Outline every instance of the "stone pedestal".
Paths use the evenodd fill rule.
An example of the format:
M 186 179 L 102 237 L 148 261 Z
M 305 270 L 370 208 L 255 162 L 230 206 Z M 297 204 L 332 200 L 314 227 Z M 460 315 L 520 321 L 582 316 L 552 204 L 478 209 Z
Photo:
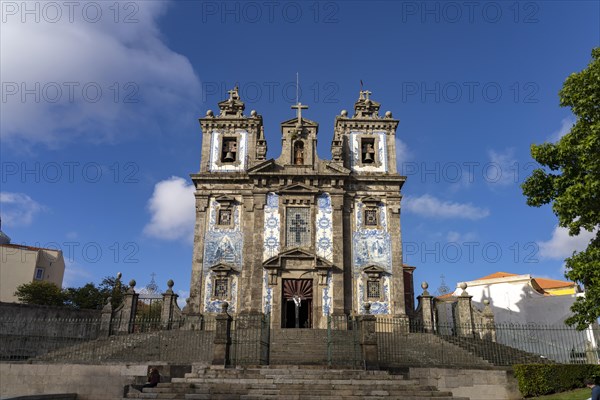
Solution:
M 137 308 L 137 304 L 139 295 L 134 290 L 136 284 L 135 280 L 130 280 L 129 285 L 130 287 L 123 297 L 123 301 L 122 306 L 120 312 L 120 317 L 119 324 L 117 328 L 117 333 L 123 334 L 127 334 L 133 332 L 134 325 Z
M 360 341 L 364 363 L 367 370 L 379 370 L 379 363 L 377 339 L 376 332 L 376 317 L 373 315 L 363 315 L 358 317 L 359 330 L 360 334 Z
M 167 330 L 172 328 L 174 309 L 176 306 L 178 295 L 173 292 L 172 288 L 174 284 L 173 280 L 167 281 L 168 289 L 163 295 L 163 301 L 161 313 L 161 324 L 163 330 Z
M 423 289 L 423 294 L 417 297 L 419 304 L 418 309 L 421 311 L 419 316 L 424 332 L 432 332 L 434 325 L 434 300 L 427 290 L 428 286 L 427 282 L 423 282 L 421 286 Z
M 223 302 L 221 313 L 215 317 L 216 323 L 216 328 L 214 340 L 212 365 L 225 367 L 230 364 L 231 331 L 231 326 L 232 318 L 227 312 L 228 304 Z
M 456 331 L 459 336 L 473 336 L 474 331 L 473 328 L 473 316 L 472 305 L 471 301 L 472 297 L 466 291 L 467 283 L 461 283 L 460 288 L 462 289 L 462 293 L 458 296 L 457 300 L 456 311 Z

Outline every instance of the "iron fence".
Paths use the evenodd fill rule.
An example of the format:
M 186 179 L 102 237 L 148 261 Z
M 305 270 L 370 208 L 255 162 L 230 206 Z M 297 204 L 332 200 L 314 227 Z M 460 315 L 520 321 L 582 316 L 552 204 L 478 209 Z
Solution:
M 240 315 L 233 319 L 231 325 L 231 352 L 230 357 L 232 365 L 265 365 L 269 363 L 270 325 L 270 315 L 258 314 L 251 314 L 247 315 Z
M 599 341 L 600 333 L 597 326 L 581 331 L 565 326 L 555 326 L 528 324 L 440 324 L 429 326 L 399 318 L 384 318 L 378 318 L 376 326 L 380 362 L 384 365 L 395 366 L 453 366 L 472 367 L 505 366 L 517 364 L 542 363 L 585 363 L 598 364 L 600 358 Z
M 215 329 L 214 320 L 202 321 L 203 330 L 187 330 L 183 329 L 155 330 L 155 327 L 160 326 L 160 320 L 137 321 L 137 333 L 100 337 L 100 320 L 69 319 L 45 320 L 0 320 L 0 361 L 34 361 L 91 363 L 117 361 L 122 362 L 135 362 L 158 361 L 186 363 L 211 361 L 212 357 Z M 185 326 L 185 320 L 171 322 L 173 326 Z
M 327 362 L 329 366 L 343 366 L 357 368 L 363 367 L 363 361 L 359 333 L 358 324 L 355 318 L 351 316 L 341 315 L 327 316 Z

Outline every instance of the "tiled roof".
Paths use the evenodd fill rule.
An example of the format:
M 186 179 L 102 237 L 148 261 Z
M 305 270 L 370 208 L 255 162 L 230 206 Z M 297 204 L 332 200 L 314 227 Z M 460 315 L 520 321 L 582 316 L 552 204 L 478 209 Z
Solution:
M 477 280 L 483 280 L 501 278 L 506 277 L 517 276 L 517 274 L 515 274 L 504 272 L 497 272 L 493 273 L 484 277 L 476 279 Z
M 575 283 L 573 282 L 557 280 L 544 278 L 534 278 L 535 280 L 542 289 L 553 289 L 558 288 L 571 287 L 575 285 Z

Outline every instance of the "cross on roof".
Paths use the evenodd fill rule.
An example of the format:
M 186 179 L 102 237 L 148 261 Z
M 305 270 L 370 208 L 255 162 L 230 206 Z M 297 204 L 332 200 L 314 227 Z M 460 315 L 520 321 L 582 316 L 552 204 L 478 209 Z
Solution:
M 229 99 L 230 101 L 234 100 L 234 94 L 236 98 L 238 93 L 238 88 L 236 85 L 234 88 L 228 91 L 229 95 Z
M 297 109 L 297 117 L 299 124 L 302 120 L 302 115 L 301 113 L 302 109 L 308 109 L 308 106 L 301 104 L 303 103 L 298 102 L 296 105 L 292 105 L 291 108 L 293 109 Z

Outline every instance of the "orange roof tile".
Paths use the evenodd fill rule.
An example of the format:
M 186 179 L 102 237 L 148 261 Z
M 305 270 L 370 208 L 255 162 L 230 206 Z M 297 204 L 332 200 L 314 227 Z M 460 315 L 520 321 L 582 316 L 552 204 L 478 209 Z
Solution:
M 575 286 L 575 282 L 564 281 L 551 279 L 541 278 L 534 278 L 535 280 L 542 289 L 552 289 L 557 288 L 570 287 Z
M 504 272 L 497 272 L 493 273 L 484 277 L 475 280 L 483 280 L 500 278 L 513 276 L 517 276 L 517 274 L 515 274 Z

